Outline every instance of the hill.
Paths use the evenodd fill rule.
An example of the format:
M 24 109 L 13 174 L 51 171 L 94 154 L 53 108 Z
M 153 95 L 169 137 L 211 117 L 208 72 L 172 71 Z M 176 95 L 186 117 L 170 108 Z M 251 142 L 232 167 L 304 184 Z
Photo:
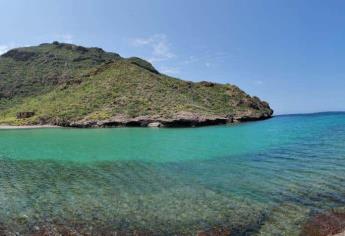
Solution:
M 208 82 L 200 82 L 196 83 L 173 78 L 160 73 L 148 62 L 139 58 L 122 58 L 119 54 L 106 52 L 99 48 L 88 48 L 64 43 L 54 42 L 50 44 L 42 44 L 38 46 L 13 49 L 0 56 L 0 124 L 17 125 L 51 124 L 56 125 L 78 127 L 137 126 L 191 126 L 206 125 L 265 119 L 271 117 L 273 112 L 269 105 L 256 97 L 252 97 L 233 85 Z

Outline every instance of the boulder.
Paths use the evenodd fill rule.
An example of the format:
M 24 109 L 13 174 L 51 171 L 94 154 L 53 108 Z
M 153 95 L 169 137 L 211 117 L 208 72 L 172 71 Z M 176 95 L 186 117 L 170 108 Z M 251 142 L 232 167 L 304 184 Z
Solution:
M 151 122 L 153 123 L 149 123 L 147 126 L 152 128 L 157 127 L 163 127 L 163 124 L 159 122 Z

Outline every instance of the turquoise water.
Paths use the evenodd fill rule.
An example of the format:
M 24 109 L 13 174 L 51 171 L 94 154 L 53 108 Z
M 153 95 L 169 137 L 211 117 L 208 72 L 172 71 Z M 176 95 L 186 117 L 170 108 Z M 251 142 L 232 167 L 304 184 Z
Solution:
M 264 121 L 235 125 L 198 128 L 162 129 L 133 128 L 95 129 L 66 129 L 0 130 L 0 226 L 11 231 L 27 234 L 46 224 L 60 224 L 94 234 L 101 232 L 144 232 L 150 235 L 196 235 L 196 232 L 217 228 L 229 229 L 233 235 L 299 235 L 300 227 L 310 215 L 332 208 L 345 206 L 345 113 L 320 113 L 322 114 L 280 116 Z

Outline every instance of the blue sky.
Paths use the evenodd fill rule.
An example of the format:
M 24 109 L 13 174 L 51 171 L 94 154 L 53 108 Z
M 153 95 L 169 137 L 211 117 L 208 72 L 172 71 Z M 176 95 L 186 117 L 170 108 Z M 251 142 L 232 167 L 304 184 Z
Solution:
M 345 1 L 339 0 L 304 0 L 219 0 L 215 1 L 207 0 L 125 0 L 121 1 L 111 0 L 33 0 L 29 1 L 7 0 L 0 0 L 0 28 L 1 32 L 0 43 L 0 53 L 14 47 L 39 44 L 56 40 L 89 46 L 97 46 L 109 51 L 119 52 L 124 57 L 139 56 L 149 60 L 161 71 L 170 75 L 187 80 L 197 81 L 204 80 L 235 84 L 252 95 L 256 95 L 269 102 L 277 114 L 325 111 L 334 110 L 345 110 Z

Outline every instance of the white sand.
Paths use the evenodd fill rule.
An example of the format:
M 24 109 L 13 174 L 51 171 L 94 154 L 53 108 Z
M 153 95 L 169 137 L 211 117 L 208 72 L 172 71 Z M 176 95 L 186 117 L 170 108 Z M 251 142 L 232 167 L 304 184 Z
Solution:
M 27 129 L 44 128 L 57 128 L 60 126 L 48 125 L 39 125 L 23 126 L 16 126 L 4 125 L 0 125 L 0 129 Z

